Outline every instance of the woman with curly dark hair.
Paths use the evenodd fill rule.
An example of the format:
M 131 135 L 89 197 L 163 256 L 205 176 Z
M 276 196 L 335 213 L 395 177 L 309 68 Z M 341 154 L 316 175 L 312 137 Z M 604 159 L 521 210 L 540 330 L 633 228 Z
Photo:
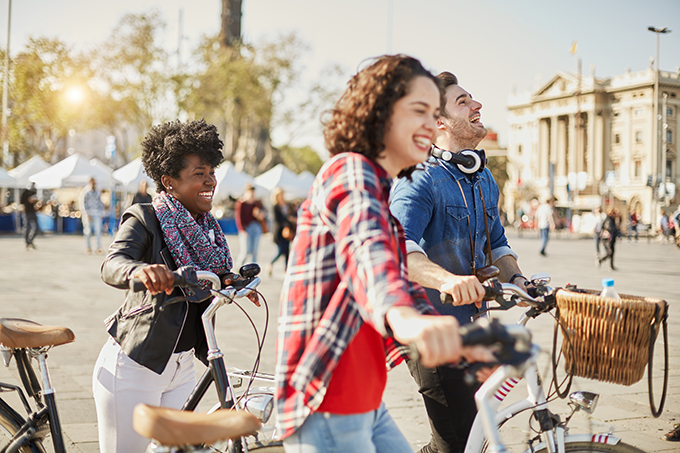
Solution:
M 132 205 L 123 215 L 119 230 L 102 265 L 101 274 L 103 281 L 113 287 L 127 290 L 131 279 L 138 278 L 144 283 L 147 291 L 136 293 L 128 290 L 122 306 L 105 321 L 110 338 L 100 352 L 93 374 L 93 390 L 97 412 L 100 451 L 126 453 L 144 451 L 149 441 L 132 430 L 133 408 L 140 403 L 156 406 L 180 408 L 195 386 L 194 355 L 206 364 L 207 344 L 200 317 L 209 304 L 209 293 L 203 289 L 194 291 L 174 289 L 172 270 L 191 265 L 197 269 L 214 272 L 227 284 L 237 278 L 231 273 L 232 258 L 223 232 L 210 212 L 216 183 L 214 171 L 223 158 L 221 151 L 222 145 L 215 127 L 201 120 L 183 123 L 176 121 L 154 126 L 142 142 L 142 161 L 146 172 L 156 183 L 157 193 L 152 202 Z M 186 295 L 188 302 L 169 305 L 161 312 L 160 307 L 169 296 Z M 253 428 L 257 428 L 257 419 L 250 419 Z
M 421 287 L 407 281 L 403 230 L 389 213 L 388 198 L 392 179 L 427 159 L 436 129 L 436 121 L 442 104 L 442 93 L 435 77 L 414 58 L 396 55 L 380 57 L 352 78 L 325 125 L 326 144 L 332 157 L 319 171 L 309 195 L 299 208 L 297 229 L 282 291 L 277 345 L 276 392 L 278 420 L 286 451 L 303 452 L 345 451 L 412 452 L 411 448 L 385 409 L 382 398 L 386 382 L 385 353 L 391 367 L 403 360 L 404 349 L 399 344 L 415 344 L 424 363 L 432 365 L 458 361 L 463 351 L 455 318 L 436 316 Z

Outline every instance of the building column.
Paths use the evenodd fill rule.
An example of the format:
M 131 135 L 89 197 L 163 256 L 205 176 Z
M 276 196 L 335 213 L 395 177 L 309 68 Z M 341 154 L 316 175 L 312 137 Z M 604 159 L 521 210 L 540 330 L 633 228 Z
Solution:
M 539 138 L 538 161 L 538 178 L 548 177 L 551 135 L 550 118 L 543 118 L 539 120 Z

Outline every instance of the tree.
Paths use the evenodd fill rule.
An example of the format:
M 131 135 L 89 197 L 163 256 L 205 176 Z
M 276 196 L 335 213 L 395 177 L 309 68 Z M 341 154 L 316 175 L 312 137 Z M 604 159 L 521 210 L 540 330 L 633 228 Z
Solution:
M 16 55 L 12 63 L 10 102 L 11 114 L 8 121 L 10 150 L 14 155 L 14 162 L 20 162 L 33 155 L 38 155 L 49 161 L 55 153 L 65 154 L 68 130 L 86 123 L 82 110 L 69 103 L 66 95 L 76 86 L 80 87 L 84 97 L 89 90 L 87 83 L 87 66 L 78 58 L 73 56 L 71 51 L 66 44 L 57 39 L 41 38 L 30 38 L 25 50 Z
M 281 147 L 280 151 L 283 163 L 291 170 L 297 173 L 300 173 L 306 170 L 314 174 L 317 173 L 323 164 L 323 162 L 315 150 L 309 146 L 299 147 L 291 147 L 286 145 L 286 146 Z
M 174 87 L 173 82 L 173 73 L 168 62 L 168 54 L 160 44 L 160 36 L 166 25 L 157 9 L 149 12 L 138 14 L 127 14 L 123 16 L 105 43 L 91 54 L 96 82 L 102 88 L 98 93 L 102 101 L 101 107 L 97 112 L 97 121 L 118 139 L 118 149 L 123 155 L 124 162 L 128 160 L 129 151 L 125 139 L 131 130 L 141 137 L 154 124 L 176 118 L 176 102 L 172 95 Z

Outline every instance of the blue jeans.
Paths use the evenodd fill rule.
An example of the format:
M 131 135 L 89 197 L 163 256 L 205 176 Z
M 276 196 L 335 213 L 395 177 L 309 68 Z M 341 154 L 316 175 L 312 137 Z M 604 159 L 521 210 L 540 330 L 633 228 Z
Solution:
M 89 215 L 85 214 L 82 219 L 83 223 L 83 228 L 86 242 L 87 250 L 90 251 L 91 249 L 91 237 L 94 233 L 96 240 L 97 250 L 101 250 L 101 242 L 102 224 L 103 220 L 101 215 Z
M 363 452 L 368 453 L 412 453 L 413 450 L 390 416 L 383 402 L 377 410 L 361 414 L 349 415 L 338 415 L 318 412 L 311 414 L 294 434 L 284 440 L 283 444 L 287 453 Z
M 548 228 L 543 228 L 540 230 L 541 240 L 542 238 L 541 250 L 541 254 L 545 254 L 545 250 L 549 239 L 549 233 L 550 229 Z
M 240 246 L 239 256 L 236 262 L 236 266 L 239 267 L 245 264 L 248 257 L 252 257 L 249 262 L 257 262 L 257 256 L 260 238 L 263 232 L 262 227 L 259 222 L 255 221 L 246 226 L 245 232 L 239 232 Z M 234 271 L 238 272 L 238 268 Z

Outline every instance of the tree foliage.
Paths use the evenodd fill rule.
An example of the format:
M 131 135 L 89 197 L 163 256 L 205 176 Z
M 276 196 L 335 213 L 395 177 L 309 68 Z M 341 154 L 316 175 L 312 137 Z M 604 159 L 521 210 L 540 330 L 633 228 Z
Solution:
M 221 46 L 219 33 L 205 39 L 195 50 L 193 64 L 185 66 L 184 72 L 170 66 L 171 54 L 161 45 L 166 22 L 156 9 L 140 14 L 127 14 L 122 17 L 105 42 L 86 52 L 78 53 L 58 39 L 32 38 L 21 52 L 13 57 L 11 64 L 9 133 L 10 147 L 17 164 L 37 154 L 49 161 L 66 156 L 71 128 L 81 132 L 95 130 L 117 137 L 118 153 L 123 163 L 134 157 L 140 140 L 152 125 L 180 117 L 201 118 L 218 126 L 225 143 L 225 158 L 254 176 L 282 162 L 296 171 L 309 170 L 315 172 L 320 165 L 320 159 L 310 147 L 296 148 L 290 144 L 305 133 L 305 126 L 318 119 L 319 112 L 331 106 L 338 93 L 328 81 L 340 74 L 339 68 L 329 68 L 316 80 L 306 74 L 301 62 L 309 47 L 295 34 L 280 35 L 257 44 L 236 42 L 230 47 Z M 281 150 L 272 147 L 270 133 L 273 126 L 283 130 Z M 69 94 L 77 89 L 81 93 L 78 102 L 69 101 Z

